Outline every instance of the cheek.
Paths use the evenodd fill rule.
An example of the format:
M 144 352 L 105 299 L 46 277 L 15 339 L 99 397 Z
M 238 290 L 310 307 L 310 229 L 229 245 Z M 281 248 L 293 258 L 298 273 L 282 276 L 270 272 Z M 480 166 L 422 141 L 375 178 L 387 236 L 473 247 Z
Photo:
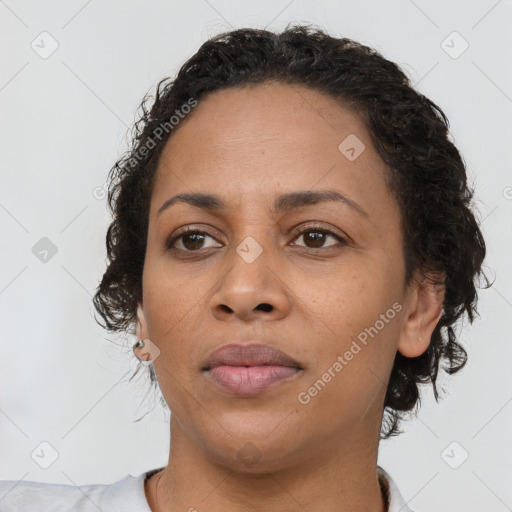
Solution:
M 204 293 L 201 288 L 190 283 L 190 280 L 174 272 L 169 272 L 155 264 L 145 269 L 143 281 L 144 300 L 149 334 L 150 338 L 162 352 L 155 364 L 155 370 L 159 365 L 175 374 L 180 372 L 186 367 L 187 362 L 194 361 L 194 333 L 197 329 L 197 321 L 192 321 L 197 315 L 197 310 L 202 307 L 201 303 Z
M 350 311 L 342 316 L 338 313 L 337 325 L 331 325 L 332 330 L 338 334 L 328 339 L 323 339 L 320 346 L 316 346 L 316 355 L 315 362 L 297 395 L 297 400 L 303 407 L 309 418 L 316 423 L 315 418 L 322 418 L 320 423 L 340 426 L 353 424 L 363 419 L 369 410 L 374 411 L 380 408 L 396 352 L 396 341 L 399 325 L 393 309 L 383 310 L 384 316 L 388 310 L 392 312 L 386 317 L 387 323 L 380 318 L 380 309 L 373 307 L 373 311 L 365 310 L 355 310 L 356 318 L 350 318 Z
M 322 335 L 330 337 L 334 340 L 338 335 L 340 341 L 356 336 L 366 328 L 372 326 L 392 305 L 396 298 L 400 298 L 396 285 L 392 282 L 391 275 L 378 268 L 379 262 L 375 262 L 351 267 L 347 265 L 331 272 L 325 276 L 318 275 L 314 278 L 294 287 L 302 302 L 308 306 L 305 310 L 309 312 L 312 321 L 322 329 Z M 369 271 L 373 267 L 374 271 Z
M 312 373 L 311 383 L 318 379 L 329 383 L 330 392 L 346 397 L 351 395 L 363 397 L 368 389 L 367 399 L 386 383 L 396 351 L 396 347 L 401 326 L 400 318 L 401 304 L 397 299 L 401 299 L 392 272 L 387 273 L 379 269 L 375 262 L 374 273 L 366 270 L 335 273 L 331 274 L 328 285 L 324 282 L 315 287 L 310 285 L 304 292 L 304 298 L 308 307 L 303 309 L 309 316 L 310 331 L 317 333 L 309 347 L 309 360 L 314 362 L 311 367 Z

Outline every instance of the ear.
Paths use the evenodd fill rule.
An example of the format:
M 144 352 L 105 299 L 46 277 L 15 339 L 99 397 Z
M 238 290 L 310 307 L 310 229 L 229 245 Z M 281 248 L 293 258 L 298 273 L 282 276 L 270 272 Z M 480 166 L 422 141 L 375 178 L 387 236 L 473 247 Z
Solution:
M 413 280 L 407 298 L 405 322 L 402 328 L 397 349 L 404 357 L 417 357 L 424 353 L 427 349 L 430 343 L 432 334 L 437 324 L 443 313 L 443 307 L 445 292 L 445 288 L 444 284 L 438 284 L 445 282 L 445 273 L 429 273 Z
M 137 338 L 140 340 L 148 339 L 149 337 L 146 318 L 144 312 L 142 303 L 139 302 L 137 311 L 136 334 Z

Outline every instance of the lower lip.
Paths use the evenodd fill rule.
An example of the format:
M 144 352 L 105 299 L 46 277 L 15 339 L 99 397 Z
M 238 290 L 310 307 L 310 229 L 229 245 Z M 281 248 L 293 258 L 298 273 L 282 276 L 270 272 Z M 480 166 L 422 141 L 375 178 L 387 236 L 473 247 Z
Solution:
M 303 370 L 296 368 L 281 366 L 273 366 L 267 365 L 247 367 L 221 365 L 213 368 L 207 371 L 211 379 L 224 389 L 236 395 L 253 395 L 261 393 L 277 383 L 289 379 Z

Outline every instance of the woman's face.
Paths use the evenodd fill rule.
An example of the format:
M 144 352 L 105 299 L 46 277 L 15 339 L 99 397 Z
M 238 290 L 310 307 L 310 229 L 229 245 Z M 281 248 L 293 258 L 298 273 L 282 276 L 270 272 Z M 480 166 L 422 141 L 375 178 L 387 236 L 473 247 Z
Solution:
M 173 433 L 202 448 L 216 460 L 236 466 L 244 459 L 259 460 L 253 471 L 275 469 L 296 460 L 328 455 L 333 448 L 379 436 L 385 390 L 397 348 L 407 355 L 419 355 L 427 346 L 410 349 L 415 323 L 409 312 L 416 306 L 412 294 L 404 290 L 404 263 L 399 208 L 385 184 L 385 169 L 361 120 L 329 97 L 304 87 L 279 84 L 266 84 L 216 92 L 204 99 L 175 130 L 161 155 L 151 202 L 147 246 L 143 277 L 143 296 L 137 328 L 138 338 L 150 338 L 161 352 L 153 362 L 160 387 L 174 419 Z M 237 395 L 217 385 L 203 369 L 206 358 L 218 347 L 232 343 L 261 343 L 279 349 L 299 363 L 302 370 L 255 395 Z M 159 212 L 163 204 L 177 194 L 212 194 L 224 208 L 206 208 L 178 201 Z M 202 232 L 202 236 L 186 235 L 171 242 L 186 227 Z M 306 200 L 329 190 L 331 200 Z

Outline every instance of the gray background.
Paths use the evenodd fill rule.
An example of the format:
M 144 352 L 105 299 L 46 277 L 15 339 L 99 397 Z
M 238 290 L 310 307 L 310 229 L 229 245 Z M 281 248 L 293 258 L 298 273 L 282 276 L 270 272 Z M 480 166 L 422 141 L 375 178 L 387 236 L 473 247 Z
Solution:
M 511 146 L 512 74 L 510 70 L 512 1 L 473 1 L 277 1 L 239 2 L 223 0 L 167 1 L 26 1 L 0 0 L 1 40 L 0 90 L 1 148 L 0 228 L 1 232 L 0 301 L 2 333 L 0 367 L 0 478 L 72 484 L 107 483 L 167 464 L 169 415 L 158 406 L 159 395 L 153 393 L 143 402 L 149 383 L 143 376 L 129 384 L 126 375 L 134 363 L 121 338 L 109 335 L 94 322 L 91 299 L 105 266 L 104 240 L 109 220 L 103 186 L 109 169 L 126 147 L 126 136 L 142 97 L 164 76 L 173 75 L 207 38 L 221 31 L 247 26 L 280 30 L 290 21 L 315 23 L 337 36 L 347 36 L 372 46 L 403 67 L 417 88 L 441 106 L 450 119 L 452 135 L 466 162 L 470 179 L 476 187 L 478 213 L 488 248 L 487 274 L 497 278 L 493 287 L 480 293 L 480 319 L 458 329 L 470 357 L 467 367 L 452 379 L 442 374 L 439 382 L 446 391 L 440 404 L 435 404 L 431 392 L 426 392 L 418 419 L 405 424 L 406 434 L 381 443 L 379 462 L 395 480 L 406 501 L 417 512 L 512 510 L 510 478 L 512 399 L 509 332 L 512 303 L 512 283 L 508 263 L 512 246 L 510 223 L 512 210 Z M 138 422 L 133 422 L 155 404 L 157 408 Z M 129 346 L 136 340 L 128 335 Z

